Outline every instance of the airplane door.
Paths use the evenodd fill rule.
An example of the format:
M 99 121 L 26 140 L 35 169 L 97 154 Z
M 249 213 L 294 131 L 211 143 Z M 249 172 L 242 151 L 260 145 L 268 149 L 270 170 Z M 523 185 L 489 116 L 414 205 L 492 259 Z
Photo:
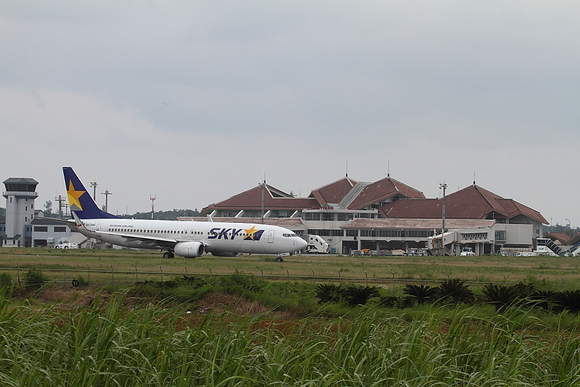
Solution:
M 273 243 L 274 241 L 274 235 L 275 231 L 274 230 L 270 230 L 268 236 L 268 243 Z

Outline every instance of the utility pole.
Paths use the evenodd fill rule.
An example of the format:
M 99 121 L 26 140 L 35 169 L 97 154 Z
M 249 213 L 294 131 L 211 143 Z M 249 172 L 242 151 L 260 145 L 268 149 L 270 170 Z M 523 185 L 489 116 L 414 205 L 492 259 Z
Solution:
M 440 187 L 443 191 L 442 210 L 442 243 L 443 241 L 443 235 L 445 232 L 445 217 L 446 193 L 447 184 L 446 183 L 442 183 L 441 185 L 440 183 Z
M 266 182 L 264 178 L 264 182 L 261 185 L 261 223 L 264 224 L 264 191 Z
M 59 218 L 62 218 L 63 216 L 62 212 L 63 202 L 65 202 L 65 200 L 61 195 L 57 195 L 59 196 L 54 199 L 59 203 Z
M 90 182 L 90 186 L 93 187 L 93 199 L 95 202 L 96 204 L 96 191 L 98 183 L 96 181 L 94 182 Z
M 156 199 L 156 194 L 155 196 L 151 196 L 150 194 L 150 199 L 152 203 L 151 206 L 151 219 L 154 219 L 154 203 Z
M 113 194 L 111 193 L 113 192 L 109 192 L 108 190 L 105 190 L 105 192 L 101 193 L 105 195 L 105 207 L 104 211 L 107 212 L 108 212 L 108 196 Z

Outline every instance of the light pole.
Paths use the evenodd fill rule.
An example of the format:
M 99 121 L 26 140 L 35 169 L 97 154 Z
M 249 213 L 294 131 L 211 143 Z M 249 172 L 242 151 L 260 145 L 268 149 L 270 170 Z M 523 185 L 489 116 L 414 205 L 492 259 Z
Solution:
M 151 206 L 151 219 L 154 219 L 154 211 L 155 213 L 154 207 L 154 203 L 156 199 L 156 194 L 155 196 L 151 196 L 150 194 L 150 199 L 152 203 Z
M 90 186 L 93 187 L 93 198 L 96 204 L 96 191 L 98 183 L 96 181 L 94 182 L 90 182 Z
M 63 209 L 63 202 L 66 202 L 66 198 L 65 200 L 61 195 L 57 195 L 59 196 L 54 199 L 59 203 L 59 218 L 62 218 L 63 216 L 62 207 Z M 65 214 L 66 216 L 66 213 Z
M 264 224 L 264 191 L 266 183 L 265 177 L 264 180 L 262 184 L 261 185 L 261 223 Z
M 446 183 L 442 183 L 441 185 L 440 183 L 440 187 L 443 191 L 442 210 L 442 244 L 443 242 L 443 235 L 445 231 L 445 213 L 446 197 L 445 193 L 446 193 L 447 184 Z
M 105 195 L 105 207 L 104 211 L 107 212 L 108 212 L 108 196 L 113 194 L 111 193 L 113 192 L 109 192 L 108 190 L 105 190 L 105 192 L 101 193 Z

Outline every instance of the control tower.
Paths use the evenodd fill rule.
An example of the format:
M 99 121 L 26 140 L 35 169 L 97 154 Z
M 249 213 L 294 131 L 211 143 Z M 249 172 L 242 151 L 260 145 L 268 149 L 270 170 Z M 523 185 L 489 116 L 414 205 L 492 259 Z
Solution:
M 34 202 L 38 195 L 35 191 L 38 183 L 36 180 L 29 178 L 10 178 L 4 181 L 5 189 L 3 195 L 6 199 L 6 221 L 5 236 L 2 245 L 6 247 L 16 246 L 21 247 L 28 247 L 32 246 L 32 228 L 31 223 L 34 217 Z

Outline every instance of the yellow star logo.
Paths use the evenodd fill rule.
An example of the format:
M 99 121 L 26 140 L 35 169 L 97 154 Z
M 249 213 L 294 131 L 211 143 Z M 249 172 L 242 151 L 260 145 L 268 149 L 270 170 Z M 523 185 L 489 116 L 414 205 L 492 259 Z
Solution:
M 69 187 L 67 192 L 68 196 L 68 200 L 70 208 L 73 209 L 73 205 L 77 207 L 77 209 L 83 210 L 79 200 L 80 196 L 81 196 L 87 192 L 85 191 L 76 191 L 73 185 L 72 181 L 69 181 Z
M 253 227 L 249 229 L 244 229 L 247 235 L 246 236 L 244 239 L 247 240 L 254 240 L 255 233 L 259 231 L 260 230 L 255 229 L 255 226 L 251 226 Z

